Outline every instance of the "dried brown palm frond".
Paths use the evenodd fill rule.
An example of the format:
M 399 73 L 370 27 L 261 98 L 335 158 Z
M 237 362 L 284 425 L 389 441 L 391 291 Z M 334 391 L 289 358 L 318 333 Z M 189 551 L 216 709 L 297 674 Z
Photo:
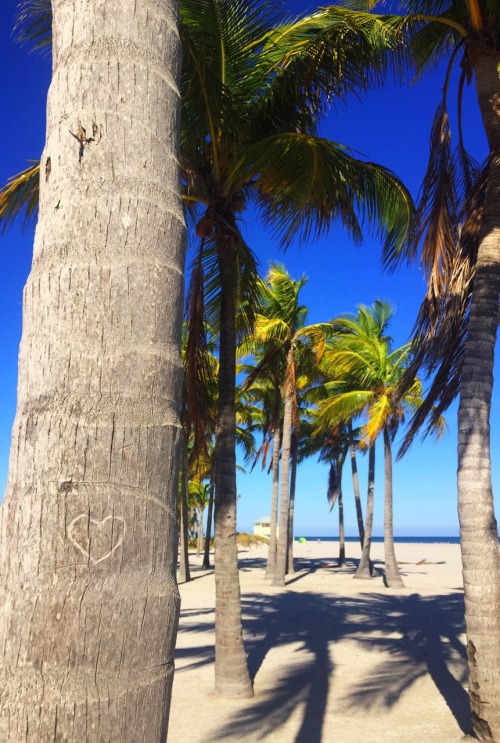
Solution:
M 455 187 L 455 164 L 451 143 L 451 135 L 448 114 L 444 102 L 437 109 L 431 133 L 431 145 L 429 163 L 421 189 L 421 196 L 417 207 L 415 243 L 418 244 L 423 236 L 420 261 L 428 283 L 428 299 L 440 297 L 451 268 L 457 240 L 457 201 Z
M 440 294 L 435 293 L 436 285 L 430 286 L 420 308 L 413 331 L 412 360 L 402 384 L 404 388 L 420 369 L 425 369 L 429 375 L 433 375 L 433 380 L 423 403 L 413 416 L 397 457 L 402 457 L 410 446 L 418 432 L 422 429 L 424 437 L 439 424 L 439 419 L 458 394 L 464 354 L 464 346 L 467 335 L 469 310 L 474 278 L 484 197 L 488 171 L 486 165 L 466 199 L 458 216 L 462 226 L 458 236 L 456 247 L 448 266 L 448 272 L 442 274 L 440 282 Z

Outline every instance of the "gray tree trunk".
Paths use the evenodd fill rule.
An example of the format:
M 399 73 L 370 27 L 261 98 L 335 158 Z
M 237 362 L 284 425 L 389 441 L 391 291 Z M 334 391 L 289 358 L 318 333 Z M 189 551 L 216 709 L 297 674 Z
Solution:
M 166 741 L 179 601 L 175 578 L 177 533 L 178 447 L 183 435 L 178 420 L 182 370 L 179 352 L 183 297 L 184 224 L 179 194 L 178 163 L 179 95 L 177 85 L 180 57 L 174 2 L 138 3 L 133 0 L 77 0 L 53 3 L 53 75 L 48 97 L 46 142 L 42 158 L 40 209 L 32 268 L 24 294 L 23 329 L 19 361 L 18 407 L 14 426 L 6 497 L 1 508 L 0 733 L 1 743 L 138 743 L 157 743 Z
M 362 509 L 360 494 L 359 482 L 356 458 L 355 446 L 351 443 L 350 448 L 350 455 L 353 486 L 359 536 L 361 548 L 363 548 L 364 540 L 364 527 Z M 352 434 L 352 424 L 350 427 L 350 431 Z
M 383 430 L 384 450 L 384 473 L 385 477 L 384 484 L 384 545 L 385 567 L 385 581 L 387 586 L 391 588 L 404 588 L 404 583 L 399 570 L 395 553 L 393 533 L 393 489 L 392 466 L 392 456 L 390 436 L 386 426 Z
M 375 467 L 375 442 L 369 447 L 368 480 L 368 489 L 367 500 L 366 519 L 364 539 L 362 553 L 360 562 L 354 578 L 365 579 L 371 578 L 372 572 L 372 567 L 370 559 L 371 540 L 374 510 L 374 489 Z
M 343 567 L 346 561 L 345 556 L 345 532 L 344 521 L 343 500 L 343 496 L 342 491 L 340 488 L 338 497 L 339 517 L 339 550 L 338 567 Z
M 281 466 L 280 487 L 280 500 L 279 531 L 275 572 L 272 585 L 279 586 L 285 586 L 285 582 L 288 546 L 289 504 L 289 481 L 292 413 L 294 400 L 293 393 L 288 392 L 285 396 L 284 409 L 283 432 Z M 293 349 L 289 353 L 293 354 Z
M 287 540 L 288 538 L 286 574 L 291 574 L 295 573 L 293 549 L 294 545 L 294 509 L 296 489 L 297 465 L 298 444 L 295 431 L 292 434 L 291 459 L 290 485 L 289 506 L 288 529 Z
M 469 692 L 474 732 L 480 740 L 500 741 L 500 565 L 497 523 L 495 519 L 491 475 L 490 436 L 490 415 L 493 380 L 494 351 L 497 331 L 500 281 L 500 53 L 490 45 L 485 48 L 479 45 L 469 49 L 475 72 L 478 98 L 490 150 L 490 169 L 480 236 L 480 243 L 471 304 L 469 324 L 462 374 L 458 420 L 458 503 L 465 598 L 465 612 L 469 674 Z
M 235 290 L 236 285 L 234 239 L 237 229 L 235 223 L 227 236 L 221 230 L 217 234 L 217 249 L 221 291 L 220 358 L 218 384 L 218 410 L 216 434 L 215 467 L 215 573 L 216 607 L 215 625 L 216 633 L 215 658 L 215 694 L 226 697 L 247 698 L 254 695 L 248 669 L 247 659 L 243 642 L 240 588 L 238 566 L 238 551 L 236 537 L 236 411 L 235 406 L 236 384 L 236 323 Z
M 278 512 L 279 494 L 279 466 L 280 456 L 281 434 L 280 426 L 277 425 L 273 438 L 272 473 L 272 492 L 270 524 L 270 538 L 267 564 L 265 578 L 274 578 L 275 567 L 276 563 L 277 545 Z

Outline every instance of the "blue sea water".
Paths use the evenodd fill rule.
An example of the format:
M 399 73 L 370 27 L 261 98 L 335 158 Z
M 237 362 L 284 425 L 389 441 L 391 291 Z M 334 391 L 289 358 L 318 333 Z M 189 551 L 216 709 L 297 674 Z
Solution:
M 438 543 L 449 544 L 459 544 L 460 540 L 458 536 L 410 536 L 402 537 L 394 536 L 394 543 L 413 543 L 434 544 Z M 338 537 L 316 536 L 298 535 L 294 537 L 296 541 L 302 536 L 308 541 L 334 542 L 338 542 Z M 384 539 L 383 536 L 372 536 L 372 542 L 377 543 L 383 543 Z M 344 538 L 346 542 L 359 542 L 359 537 L 348 536 Z

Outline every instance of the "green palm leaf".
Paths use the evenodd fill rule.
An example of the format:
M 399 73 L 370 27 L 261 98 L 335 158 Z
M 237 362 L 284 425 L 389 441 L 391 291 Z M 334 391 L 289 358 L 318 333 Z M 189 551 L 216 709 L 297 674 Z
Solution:
M 40 164 L 36 161 L 32 161 L 35 163 L 8 180 L 6 185 L 0 191 L 0 221 L 3 230 L 10 226 L 15 219 L 22 215 L 23 219 L 23 227 L 35 225 L 38 213 Z
M 274 225 L 284 244 L 288 244 L 296 235 L 305 240 L 311 233 L 316 236 L 327 230 L 333 220 L 339 220 L 357 241 L 361 239 L 361 224 L 364 219 L 369 226 L 385 236 L 385 254 L 391 254 L 399 248 L 404 241 L 412 213 L 412 199 L 408 192 L 391 172 L 380 166 L 355 158 L 344 147 L 323 138 L 293 133 L 273 135 L 245 149 L 234 160 L 231 178 L 236 185 L 252 181 L 256 192 L 256 199 L 266 221 Z
M 30 47 L 32 51 L 38 51 L 44 54 L 49 54 L 51 50 L 52 38 L 52 17 L 51 0 L 25 0 L 19 4 L 18 13 L 14 30 L 17 38 L 20 42 Z

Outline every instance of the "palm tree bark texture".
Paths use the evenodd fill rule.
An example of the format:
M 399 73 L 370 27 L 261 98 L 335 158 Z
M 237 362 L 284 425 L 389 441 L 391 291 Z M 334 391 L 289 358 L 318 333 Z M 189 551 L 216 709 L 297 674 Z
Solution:
M 364 536 L 362 552 L 360 562 L 353 578 L 362 579 L 369 579 L 372 575 L 372 566 L 370 556 L 374 508 L 375 465 L 375 443 L 372 443 L 369 448 L 368 475 L 368 484 L 367 499 L 366 518 Z
M 495 518 L 492 493 L 489 419 L 491 406 L 494 351 L 497 331 L 500 282 L 500 104 L 500 52 L 495 48 L 472 43 L 469 48 L 469 57 L 474 67 L 478 99 L 490 150 L 489 175 L 481 226 L 480 241 L 471 303 L 469 325 L 462 374 L 458 420 L 458 501 L 466 611 L 467 649 L 469 665 L 469 691 L 474 732 L 479 739 L 500 741 L 500 564 L 497 523 Z
M 400 573 L 395 553 L 393 530 L 393 485 L 391 433 L 385 424 L 383 431 L 384 453 L 384 544 L 385 566 L 385 581 L 388 587 L 393 588 L 404 588 L 404 583 Z
M 177 530 L 178 447 L 182 434 L 178 418 L 181 385 L 180 336 L 183 292 L 184 228 L 178 177 L 179 94 L 177 84 L 180 56 L 175 3 L 126 0 L 53 1 L 53 75 L 48 97 L 47 131 L 40 188 L 40 216 L 35 239 L 33 264 L 24 295 L 17 412 L 13 432 L 7 491 L 1 510 L 0 733 L 1 743 L 99 743 L 158 743 L 166 741 L 179 602 L 175 578 Z
M 278 422 L 273 433 L 272 473 L 272 490 L 269 545 L 268 558 L 266 568 L 266 578 L 273 578 L 275 569 L 277 552 L 278 502 L 279 504 L 279 468 L 281 437 L 281 428 Z
M 274 577 L 271 585 L 278 586 L 285 586 L 288 550 L 289 522 L 289 493 L 291 437 L 294 395 L 294 390 L 290 388 L 289 379 L 285 383 L 284 419 L 283 424 L 282 456 L 280 480 L 279 525 L 279 532 Z M 291 344 L 287 354 L 287 368 L 293 364 L 293 348 Z

